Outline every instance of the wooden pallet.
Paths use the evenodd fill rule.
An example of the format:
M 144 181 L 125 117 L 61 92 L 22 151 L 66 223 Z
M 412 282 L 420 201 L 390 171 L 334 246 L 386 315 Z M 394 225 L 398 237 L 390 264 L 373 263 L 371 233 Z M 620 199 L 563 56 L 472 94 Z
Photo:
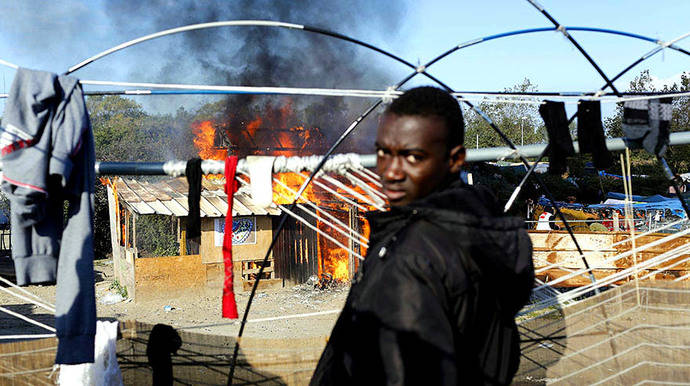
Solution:
M 259 273 L 263 260 L 249 260 L 247 261 L 242 261 L 241 273 L 243 281 L 252 281 L 256 279 L 256 275 Z M 275 279 L 274 263 L 274 259 L 269 259 L 263 271 L 262 279 Z

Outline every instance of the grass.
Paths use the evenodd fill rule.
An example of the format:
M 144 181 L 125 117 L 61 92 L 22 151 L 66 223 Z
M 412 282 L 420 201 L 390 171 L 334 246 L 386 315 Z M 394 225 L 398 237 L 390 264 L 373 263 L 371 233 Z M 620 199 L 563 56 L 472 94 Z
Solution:
M 126 287 L 120 284 L 118 280 L 116 280 L 111 284 L 110 289 L 121 295 L 124 299 L 128 299 L 128 294 L 127 289 Z

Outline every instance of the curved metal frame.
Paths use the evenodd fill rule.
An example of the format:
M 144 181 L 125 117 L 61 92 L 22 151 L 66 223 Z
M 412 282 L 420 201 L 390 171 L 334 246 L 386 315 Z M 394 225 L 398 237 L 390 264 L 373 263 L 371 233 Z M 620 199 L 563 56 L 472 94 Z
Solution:
M 426 72 L 427 68 L 456 51 L 485 42 L 511 36 L 531 33 L 551 31 L 560 31 L 568 38 L 604 79 L 606 83 L 601 90 L 610 87 L 616 94 L 620 94 L 613 83 L 629 70 L 641 62 L 667 47 L 690 56 L 689 52 L 672 44 L 668 44 L 659 40 L 632 33 L 607 29 L 583 27 L 563 27 L 541 7 L 532 0 L 527 0 L 534 6 L 556 26 L 519 30 L 487 36 L 462 43 L 445 52 L 422 66 L 416 67 L 408 61 L 370 44 L 338 33 L 319 28 L 296 24 L 265 20 L 245 20 L 205 23 L 191 25 L 165 30 L 126 42 L 86 59 L 71 67 L 67 70 L 66 75 L 76 71 L 97 60 L 113 53 L 146 41 L 169 35 L 195 30 L 234 26 L 257 26 L 276 27 L 302 30 L 329 36 L 356 44 L 379 53 L 411 68 L 416 70 L 392 87 L 396 90 L 418 74 L 422 74 L 449 91 L 454 91 L 441 81 Z M 594 61 L 587 53 L 566 31 L 585 31 L 612 34 L 634 38 L 655 43 L 660 45 L 633 63 L 612 79 L 608 78 Z M 322 161 L 297 192 L 296 198 L 290 208 L 294 207 L 298 199 L 316 174 L 321 168 L 330 154 L 352 133 L 358 124 L 381 104 L 383 100 L 379 100 L 371 106 L 348 127 L 326 153 Z M 510 148 L 515 151 L 516 147 L 512 142 L 493 122 L 485 113 L 468 101 L 463 101 L 483 118 L 499 135 Z M 256 280 L 246 307 L 239 334 L 241 336 L 246 320 L 259 280 Z M 539 184 L 545 190 L 556 211 L 560 213 L 547 188 L 538 177 Z M 284 215 L 277 230 L 276 236 L 284 226 L 286 216 Z M 277 239 L 275 235 L 266 255 L 266 259 Z M 233 358 L 229 381 L 231 382 L 235 366 Z M 9 65 L 13 68 L 12 63 L 0 60 L 0 64 Z M 522 162 L 529 167 L 527 161 L 523 156 L 519 155 Z M 576 244 L 578 244 L 572 231 L 571 236 Z M 234 359 L 238 348 L 236 344 Z M 582 255 L 587 267 L 587 262 Z

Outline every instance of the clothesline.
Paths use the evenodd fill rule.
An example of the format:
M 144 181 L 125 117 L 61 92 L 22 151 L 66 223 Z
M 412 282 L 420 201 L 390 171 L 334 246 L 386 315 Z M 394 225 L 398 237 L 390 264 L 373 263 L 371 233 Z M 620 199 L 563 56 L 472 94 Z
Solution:
M 96 162 L 96 174 L 137 175 L 164 175 L 179 176 L 184 175 L 186 161 L 176 160 L 164 162 Z M 498 161 L 517 157 L 519 153 L 525 157 L 538 157 L 548 144 L 529 144 L 531 145 L 518 146 L 516 151 L 506 147 L 498 147 L 474 149 L 468 148 L 466 152 L 466 162 L 472 162 Z M 347 153 L 333 155 L 323 168 L 324 172 L 344 175 L 348 169 L 359 170 L 371 176 L 376 174 L 368 172 L 366 168 L 372 168 L 376 166 L 376 154 L 365 154 Z M 323 156 L 312 156 L 304 157 L 294 156 L 288 157 L 280 156 L 275 159 L 273 173 L 312 171 Z M 223 174 L 223 162 L 208 160 L 202 162 L 202 171 L 206 174 Z M 669 145 L 679 145 L 690 144 L 690 131 L 670 133 Z M 610 138 L 605 141 L 609 151 L 620 151 L 626 148 L 626 138 Z M 244 158 L 240 159 L 238 165 L 238 171 L 248 172 Z M 575 151 L 579 153 L 579 145 L 575 140 L 573 144 Z

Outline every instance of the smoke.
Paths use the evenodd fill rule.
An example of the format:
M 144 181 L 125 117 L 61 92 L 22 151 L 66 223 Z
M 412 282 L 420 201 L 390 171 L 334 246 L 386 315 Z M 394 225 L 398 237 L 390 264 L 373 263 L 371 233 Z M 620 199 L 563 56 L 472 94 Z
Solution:
M 272 86 L 383 89 L 397 81 L 385 66 L 391 64 L 390 59 L 380 59 L 378 54 L 350 43 L 308 32 L 289 30 L 272 27 L 228 27 L 189 32 L 157 41 L 157 49 L 150 44 L 139 49 L 149 53 L 135 56 L 140 65 L 134 67 L 131 76 L 161 82 L 219 84 L 251 86 Z M 370 42 L 386 42 L 395 39 L 405 11 L 398 2 L 375 2 L 364 0 L 346 1 L 329 0 L 317 2 L 256 0 L 209 2 L 157 0 L 145 2 L 115 1 L 106 2 L 106 14 L 124 35 L 135 36 L 184 25 L 223 20 L 255 19 L 274 20 L 315 26 L 339 32 Z M 373 101 L 355 100 L 340 98 L 293 97 L 294 114 L 287 123 L 321 128 L 330 143 Z M 223 103 L 223 115 L 240 125 L 246 125 L 264 110 L 280 107 L 285 101 L 276 97 L 228 96 Z M 370 118 L 360 130 L 358 137 L 371 137 L 376 122 Z M 152 65 L 150 55 L 152 49 L 159 54 Z M 361 140 L 349 142 L 350 148 L 360 145 Z M 174 104 L 175 99 L 166 99 Z M 278 122 L 264 122 L 268 125 Z

